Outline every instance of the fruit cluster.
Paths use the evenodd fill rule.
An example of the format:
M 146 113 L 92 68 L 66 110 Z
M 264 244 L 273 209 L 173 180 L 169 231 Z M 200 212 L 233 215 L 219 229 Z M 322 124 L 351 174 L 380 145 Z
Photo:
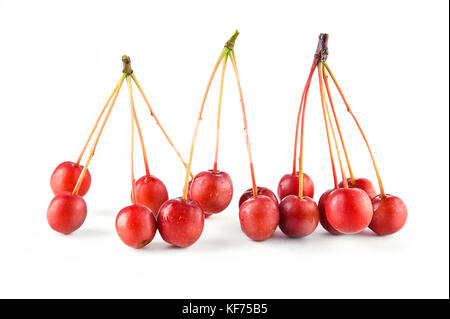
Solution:
M 257 186 L 248 132 L 247 120 L 234 47 L 238 34 L 237 30 L 224 47 L 209 79 L 198 116 L 191 144 L 189 159 L 186 163 L 158 120 L 133 71 L 128 56 L 122 57 L 124 67 L 122 76 L 104 106 L 76 162 L 64 162 L 57 166 L 51 177 L 51 187 L 55 196 L 48 207 L 47 218 L 50 228 L 67 235 L 82 226 L 87 214 L 87 206 L 83 197 L 89 190 L 91 179 L 88 167 L 123 83 L 126 79 L 130 102 L 131 126 L 131 205 L 120 210 L 116 218 L 116 230 L 120 238 L 126 245 L 136 248 L 142 248 L 152 241 L 157 230 L 167 243 L 180 247 L 186 247 L 195 243 L 202 234 L 205 218 L 221 212 L 227 208 L 233 198 L 233 186 L 231 178 L 226 172 L 218 170 L 219 135 L 225 71 L 228 59 L 232 64 L 240 97 L 252 185 L 239 199 L 239 218 L 242 231 L 251 239 L 261 241 L 270 237 L 279 225 L 282 232 L 291 237 L 303 237 L 313 233 L 319 222 L 331 234 L 355 234 L 368 227 L 381 236 L 398 232 L 407 220 L 407 209 L 402 199 L 385 193 L 378 169 L 366 137 L 326 61 L 328 56 L 328 34 L 319 35 L 319 42 L 301 99 L 295 132 L 293 168 L 292 173 L 283 176 L 278 185 L 278 198 L 270 189 Z M 303 172 L 303 141 L 306 103 L 312 78 L 317 68 L 323 114 L 334 182 L 334 187 L 322 194 L 317 205 L 313 200 L 314 192 L 313 180 Z M 135 83 L 156 123 L 186 168 L 182 197 L 169 200 L 167 189 L 162 181 L 150 174 L 143 136 L 134 104 L 131 79 Z M 363 178 L 355 178 L 350 163 L 348 154 L 329 88 L 328 75 L 331 77 L 366 144 L 374 166 L 380 189 L 379 196 L 370 180 Z M 195 144 L 204 108 L 211 84 L 220 66 L 222 66 L 218 108 L 215 152 L 213 168 L 193 175 L 191 169 Z M 136 181 L 134 177 L 134 133 L 138 131 L 146 174 Z M 84 154 L 102 118 L 103 120 L 84 166 L 80 164 Z M 337 155 L 342 179 L 339 184 L 333 155 Z M 347 180 L 341 156 L 341 148 L 344 154 L 350 176 Z M 299 168 L 297 172 L 297 152 Z
M 379 172 L 371 149 L 364 132 L 349 105 L 336 79 L 326 61 L 328 57 L 328 34 L 320 34 L 319 41 L 312 65 L 302 96 L 298 115 L 295 135 L 293 169 L 292 173 L 283 176 L 279 182 L 278 191 L 281 202 L 279 206 L 280 214 L 280 229 L 289 236 L 298 237 L 308 235 L 316 228 L 318 220 L 327 231 L 333 234 L 352 234 L 360 232 L 368 227 L 379 235 L 386 235 L 395 233 L 403 227 L 407 218 L 407 207 L 400 198 L 385 193 Z M 334 187 L 321 195 L 317 206 L 312 199 L 314 194 L 314 187 L 311 178 L 303 172 L 303 140 L 306 103 L 313 74 L 317 68 L 322 108 L 334 182 Z M 377 177 L 380 191 L 378 196 L 372 183 L 367 178 L 355 178 L 352 169 L 342 133 L 330 91 L 327 74 L 330 75 L 347 108 L 364 140 L 370 154 Z M 346 161 L 350 177 L 347 180 L 334 127 L 336 127 Z M 333 154 L 333 144 L 338 160 L 342 178 L 342 182 L 338 183 L 338 179 Z M 300 131 L 299 171 L 296 170 L 297 147 L 299 127 Z M 334 116 L 331 118 L 330 107 Z M 330 131 L 333 139 L 333 143 L 330 136 Z M 330 106 L 328 108 L 327 97 Z

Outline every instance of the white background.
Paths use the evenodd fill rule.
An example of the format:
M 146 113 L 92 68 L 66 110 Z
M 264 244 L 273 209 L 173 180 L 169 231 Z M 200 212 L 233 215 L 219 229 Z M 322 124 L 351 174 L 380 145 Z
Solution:
M 183 298 L 249 297 L 288 298 L 370 297 L 381 298 L 449 297 L 449 196 L 448 1 L 436 1 L 163 1 L 1 1 L 0 6 L 1 75 L 0 80 L 0 218 L 0 297 L 90 297 Z M 241 33 L 235 47 L 246 103 L 258 184 L 275 190 L 281 175 L 290 172 L 295 121 L 301 94 L 320 32 L 329 32 L 330 64 L 372 145 L 388 193 L 401 197 L 409 208 L 409 218 L 403 230 L 392 236 L 376 237 L 369 229 L 358 235 L 333 237 L 320 228 L 305 239 L 288 239 L 278 230 L 270 240 L 258 243 L 246 238 L 239 227 L 237 203 L 240 194 L 251 186 L 238 93 L 231 67 L 227 69 L 224 97 L 219 168 L 229 172 L 234 182 L 235 197 L 227 210 L 207 220 L 201 239 L 189 249 L 176 249 L 165 244 L 159 235 L 143 250 L 132 250 L 119 241 L 113 224 L 118 211 L 129 203 L 129 106 L 126 90 L 122 91 L 90 167 L 93 182 L 86 198 L 89 214 L 82 228 L 67 237 L 48 228 L 45 211 L 52 197 L 48 177 L 59 162 L 76 159 L 96 117 L 121 74 L 121 55 L 131 55 L 133 67 L 159 118 L 185 158 L 208 77 L 225 41 L 238 28 Z M 323 123 L 316 74 L 310 91 L 305 138 L 305 171 L 315 180 L 316 198 L 333 184 Z M 165 182 L 171 197 L 181 196 L 184 169 L 152 120 L 141 97 L 134 96 L 147 144 L 151 172 Z M 200 129 L 193 167 L 195 172 L 212 168 L 219 82 L 214 81 Z M 333 90 L 355 173 L 376 180 L 366 148 L 337 95 Z M 140 151 L 136 146 L 136 176 L 144 174 Z

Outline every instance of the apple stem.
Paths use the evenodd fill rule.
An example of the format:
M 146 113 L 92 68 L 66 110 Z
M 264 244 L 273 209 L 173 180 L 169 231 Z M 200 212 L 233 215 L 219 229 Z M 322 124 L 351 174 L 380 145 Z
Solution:
M 314 73 L 314 71 L 317 65 L 317 58 L 314 58 L 313 63 L 311 67 L 310 73 L 308 77 L 303 91 L 302 96 L 300 103 L 299 110 L 297 118 L 294 143 L 293 165 L 293 173 L 291 173 L 295 176 L 297 172 L 296 173 L 297 153 L 298 132 L 299 130 L 300 122 L 302 107 L 303 104 L 306 104 L 307 94 L 309 90 L 310 85 L 312 77 Z
M 338 184 L 335 165 L 332 149 L 329 131 L 328 123 L 326 114 L 325 101 L 325 96 L 323 90 L 322 78 L 321 71 L 321 65 L 320 63 L 318 67 L 319 83 L 321 97 L 321 101 L 326 132 L 331 163 L 332 169 L 335 188 L 336 189 L 338 188 Z
M 237 65 L 234 50 L 232 50 L 230 56 L 231 63 L 232 63 L 235 74 L 239 92 L 241 105 L 242 109 L 243 118 L 246 143 L 249 160 L 252 182 L 253 194 L 256 199 L 258 191 L 256 184 L 255 176 L 252 157 L 251 148 L 251 144 L 249 140 L 248 127 L 246 114 L 241 85 Z
M 222 104 L 223 88 L 225 73 L 226 66 L 228 55 L 225 55 L 223 62 L 221 78 L 220 87 L 219 99 L 218 108 L 217 122 L 216 139 L 215 157 L 214 159 L 213 172 L 216 173 L 217 171 L 218 154 L 219 150 L 219 134 L 220 128 L 221 110 Z
M 81 152 L 75 164 L 78 167 L 80 163 L 87 147 L 99 123 L 112 98 L 117 90 L 120 82 L 120 79 L 118 83 L 115 87 L 113 91 L 109 97 L 106 103 L 102 109 L 98 117 L 92 130 L 91 131 L 87 140 L 83 147 Z
M 82 183 L 91 160 L 93 156 L 101 135 L 108 119 L 112 110 L 114 106 L 124 80 L 126 76 L 124 72 L 120 81 L 111 104 L 100 128 L 93 146 L 92 147 L 88 158 L 85 164 L 72 193 L 73 195 L 77 195 Z
M 187 164 L 178 150 L 162 126 L 156 115 L 153 110 L 143 90 L 134 73 L 133 73 L 129 76 L 131 76 L 142 96 L 149 110 L 151 115 L 167 140 L 183 164 L 185 168 L 187 168 Z M 192 179 L 194 177 L 192 173 L 191 174 Z
M 372 160 L 373 165 L 376 173 L 379 186 L 380 190 L 380 194 L 382 198 L 386 197 L 386 193 L 385 193 L 380 174 L 375 160 L 372 151 L 365 135 L 356 117 L 350 107 L 337 81 L 327 63 L 323 63 L 328 73 L 331 77 L 343 100 L 347 108 L 347 110 L 351 115 L 361 134 L 364 140 L 367 147 Z
M 186 174 L 184 186 L 183 191 L 183 198 L 182 196 L 183 201 L 187 201 L 188 189 L 189 177 L 191 173 L 191 168 L 194 149 L 195 143 L 197 136 L 200 123 L 202 119 L 202 115 L 204 108 L 207 96 L 209 92 L 210 87 L 215 75 L 217 70 L 225 56 L 227 51 L 225 47 L 215 65 L 211 75 L 208 82 L 204 95 L 201 106 L 198 116 L 192 139 L 191 143 L 189 159 L 186 169 Z
M 150 177 L 149 165 L 148 164 L 147 155 L 144 141 L 143 136 L 141 129 L 136 112 L 135 108 L 133 95 L 132 90 L 132 85 L 131 80 L 129 76 L 127 76 L 127 83 L 129 94 L 130 103 L 133 120 L 135 123 L 138 133 L 142 150 L 145 167 L 145 169 L 147 177 Z
M 131 82 L 129 76 L 127 76 L 127 83 L 130 100 L 130 104 L 131 124 L 131 133 L 130 154 L 131 171 L 132 199 L 132 204 L 136 204 L 136 189 L 135 185 L 134 168 L 134 126 L 135 122 L 134 109 L 134 104 L 132 95 Z
M 303 198 L 304 183 L 303 172 L 303 152 L 304 122 L 306 105 L 309 89 L 314 71 L 317 65 L 317 58 L 314 58 L 313 63 L 304 90 L 299 110 L 299 115 L 297 120 L 295 148 L 294 149 L 294 158 L 296 155 L 296 151 L 298 132 L 298 127 L 299 125 L 298 122 L 301 111 L 301 125 L 300 142 L 299 165 L 299 198 Z M 294 162 L 293 173 L 295 177 L 296 172 L 295 163 L 295 157 Z
M 322 92 L 323 94 L 324 103 L 327 115 L 327 118 L 332 134 L 338 160 L 342 176 L 344 188 L 348 188 L 348 184 L 344 169 L 336 136 L 333 123 L 329 109 L 328 105 L 326 101 L 326 97 L 324 91 L 323 83 L 323 79 L 322 77 L 321 88 L 321 99 L 322 97 Z M 318 73 L 319 71 L 322 75 L 323 73 L 323 65 L 321 61 L 319 68 Z
M 328 78 L 326 74 L 325 68 L 322 68 L 322 73 L 325 86 L 328 98 L 332 111 L 336 126 L 340 139 L 343 150 L 346 160 L 348 168 L 351 181 L 352 184 L 355 185 L 355 179 L 348 155 L 343 136 L 339 123 L 337 115 L 335 111 L 334 105 L 329 87 Z

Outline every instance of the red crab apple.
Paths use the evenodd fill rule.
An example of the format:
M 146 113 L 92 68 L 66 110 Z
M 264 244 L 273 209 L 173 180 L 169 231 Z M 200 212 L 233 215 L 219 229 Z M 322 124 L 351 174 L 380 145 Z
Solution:
M 170 244 L 180 247 L 187 247 L 196 242 L 202 233 L 204 225 L 204 214 L 201 208 L 195 201 L 187 200 L 185 201 L 181 198 L 177 198 L 166 201 L 160 208 L 157 219 L 159 231 L 163 240 Z
M 196 201 L 204 212 L 210 214 L 218 213 L 224 210 L 230 203 L 233 195 L 233 187 L 231 178 L 226 172 L 209 170 L 198 173 L 193 180 L 189 190 L 189 198 L 194 201 Z
M 299 181 L 298 172 L 295 174 L 287 174 L 282 177 L 278 185 L 278 189 L 277 190 L 280 201 L 284 198 L 289 195 L 299 195 Z M 314 195 L 314 185 L 312 180 L 307 174 L 303 174 L 303 192 L 304 196 L 307 196 L 313 199 Z
M 329 193 L 325 206 L 325 211 L 327 219 L 331 226 L 338 231 L 347 234 L 352 234 L 360 232 L 370 224 L 373 214 L 373 208 L 369 197 L 364 191 L 358 188 L 339 188 Z
M 50 226 L 55 231 L 65 234 L 69 234 L 81 227 L 87 215 L 87 207 L 83 198 L 78 195 L 74 195 L 70 192 L 62 192 L 55 196 L 50 203 L 47 212 L 47 219 Z
M 240 206 L 239 215 L 240 222 L 242 231 L 250 238 L 256 241 L 262 241 L 267 239 L 272 236 L 278 225 L 280 217 L 278 207 L 272 199 L 263 195 L 250 198 Z
M 334 189 L 330 189 L 323 193 L 320 198 L 318 203 L 318 207 L 320 215 L 320 223 L 325 230 L 332 234 L 337 235 L 342 234 L 342 233 L 333 228 L 328 221 L 327 217 L 325 213 L 325 207 L 328 196 Z
M 155 235 L 157 228 L 155 217 L 150 209 L 143 205 L 133 204 L 120 210 L 116 218 L 115 225 L 117 233 L 122 241 L 127 245 L 134 248 L 142 248 L 151 242 Z
M 190 180 L 188 184 L 188 199 L 191 200 L 190 196 L 189 193 L 190 195 L 190 190 L 192 183 L 193 180 Z M 204 213 L 204 215 L 205 219 L 212 216 L 213 214 L 208 213 Z
M 301 198 L 295 195 L 289 195 L 282 200 L 279 205 L 280 217 L 279 225 L 282 232 L 290 237 L 303 237 L 312 233 L 316 228 L 319 222 L 319 210 L 314 200 L 309 197 L 305 196 Z
M 258 185 L 257 190 L 257 194 L 266 196 L 272 199 L 278 207 L 278 200 L 275 194 L 269 189 L 265 187 L 259 187 Z M 239 207 L 247 200 L 253 197 L 254 196 L 253 192 L 253 188 L 250 188 L 245 191 L 240 198 L 239 203 Z
M 67 161 L 58 165 L 53 172 L 51 176 L 50 183 L 52 191 L 56 195 L 65 191 L 72 192 L 76 185 L 79 177 L 84 167 L 69 161 Z M 84 196 L 88 192 L 91 182 L 91 177 L 88 169 L 87 170 L 78 192 L 78 196 Z
M 168 200 L 168 193 L 164 183 L 153 175 L 145 175 L 138 179 L 135 184 L 135 188 L 136 204 L 143 205 L 147 207 L 152 211 L 155 216 L 158 212 L 160 207 L 164 202 Z
M 356 178 L 354 183 L 353 184 L 351 178 L 347 179 L 349 189 L 350 188 L 359 188 L 366 192 L 369 197 L 371 200 L 377 196 L 377 193 L 375 188 L 371 181 L 365 178 Z M 339 183 L 339 188 L 343 188 L 343 182 Z
M 392 195 L 388 194 L 384 197 L 379 195 L 372 200 L 373 210 L 373 217 L 371 222 L 369 228 L 379 235 L 387 235 L 395 233 L 401 229 L 406 222 L 408 214 L 406 205 L 404 203 L 401 199 Z

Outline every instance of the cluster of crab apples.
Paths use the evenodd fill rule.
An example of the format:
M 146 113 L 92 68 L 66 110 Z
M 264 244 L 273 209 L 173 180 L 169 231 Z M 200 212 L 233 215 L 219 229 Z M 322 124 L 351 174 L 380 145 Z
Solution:
M 196 242 L 203 232 L 205 218 L 224 211 L 233 199 L 233 185 L 231 177 L 225 172 L 218 169 L 219 134 L 224 78 L 227 61 L 231 62 L 236 78 L 241 104 L 252 185 L 239 199 L 239 220 L 243 233 L 255 241 L 263 241 L 272 236 L 278 226 L 288 237 L 304 237 L 314 232 L 319 223 L 331 234 L 354 234 L 360 232 L 368 227 L 379 235 L 393 234 L 403 227 L 407 218 L 407 208 L 400 198 L 385 193 L 378 169 L 366 137 L 339 86 L 326 61 L 328 56 L 328 34 L 321 34 L 311 69 L 303 93 L 299 109 L 295 133 L 293 171 L 283 176 L 279 182 L 277 191 L 278 197 L 270 189 L 257 186 L 256 182 L 243 97 L 234 49 L 234 44 L 239 33 L 237 31 L 226 43 L 212 72 L 204 96 L 193 135 L 188 162 L 186 163 L 159 122 L 131 67 L 129 56 L 122 56 L 124 68 L 120 79 L 102 110 L 76 162 L 63 162 L 55 168 L 50 181 L 52 191 L 55 195 L 47 210 L 47 219 L 51 228 L 63 234 L 69 234 L 81 227 L 87 215 L 87 206 L 83 197 L 90 189 L 91 177 L 88 168 L 103 130 L 113 108 L 122 85 L 126 80 L 130 100 L 131 132 L 131 204 L 120 210 L 116 217 L 115 227 L 119 238 L 130 247 L 141 248 L 151 243 L 158 229 L 163 241 L 179 247 L 187 247 Z M 303 172 L 303 143 L 306 102 L 312 78 L 317 69 L 323 113 L 334 183 L 334 187 L 322 194 L 317 205 L 314 199 L 314 185 L 312 179 Z M 143 137 L 134 104 L 131 79 L 135 83 L 156 123 L 186 168 L 182 197 L 170 199 L 163 181 L 150 174 Z M 359 130 L 371 156 L 379 184 L 380 195 L 368 179 L 354 177 L 349 158 L 328 84 L 328 74 L 332 79 Z M 191 171 L 195 142 L 210 86 L 220 65 L 222 67 L 217 122 L 216 143 L 213 169 L 200 172 L 194 176 Z M 146 171 L 145 175 L 135 181 L 133 160 L 135 129 L 138 133 Z M 98 132 L 85 165 L 81 165 L 81 160 L 96 130 Z M 342 181 L 339 183 L 334 158 L 337 154 Z M 344 153 L 350 178 L 346 177 L 341 151 Z

